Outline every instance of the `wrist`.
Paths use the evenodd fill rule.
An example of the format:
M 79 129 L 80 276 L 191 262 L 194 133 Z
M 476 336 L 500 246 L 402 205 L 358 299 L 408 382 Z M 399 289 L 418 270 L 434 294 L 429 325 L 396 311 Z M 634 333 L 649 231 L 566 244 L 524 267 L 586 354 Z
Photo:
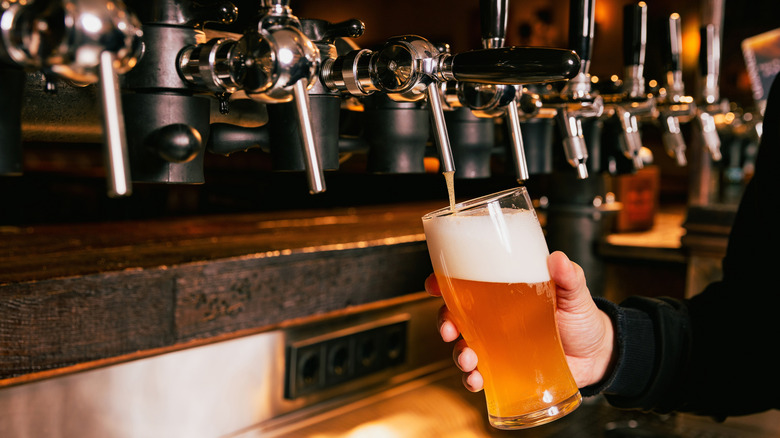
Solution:
M 593 380 L 590 384 L 595 384 L 602 381 L 610 375 L 614 369 L 617 359 L 617 348 L 615 348 L 615 331 L 612 319 L 603 310 L 597 310 L 603 325 L 601 345 L 595 359 Z

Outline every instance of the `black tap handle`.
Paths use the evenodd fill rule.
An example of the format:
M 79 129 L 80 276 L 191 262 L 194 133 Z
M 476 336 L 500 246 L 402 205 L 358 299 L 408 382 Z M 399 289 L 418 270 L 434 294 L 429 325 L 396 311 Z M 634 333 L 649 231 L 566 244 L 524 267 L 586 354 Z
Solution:
M 571 0 L 570 4 L 569 27 L 569 48 L 575 51 L 580 58 L 582 63 L 590 61 L 592 53 L 592 48 L 594 32 L 594 14 L 595 0 Z
M 705 76 L 717 74 L 719 70 L 719 53 L 720 47 L 719 34 L 719 30 L 714 24 L 705 24 L 700 27 L 700 37 L 699 66 L 701 74 Z
M 637 3 L 625 5 L 623 10 L 624 14 L 623 31 L 624 40 L 623 43 L 623 52 L 624 66 L 644 65 L 645 59 L 646 44 L 647 26 L 646 22 L 647 18 L 647 5 L 643 0 Z
M 714 82 L 704 86 L 717 87 L 717 79 L 720 70 L 721 32 L 723 27 L 724 9 L 724 0 L 707 0 L 702 2 L 701 23 L 701 43 L 699 55 L 699 62 L 702 75 L 710 77 L 708 80 Z
M 452 74 L 457 81 L 498 84 L 517 84 L 540 83 L 570 79 L 578 73 L 580 66 L 579 57 L 573 51 L 564 49 L 532 47 L 508 47 L 502 48 L 474 50 L 457 54 L 452 57 Z
M 668 18 L 666 27 L 667 31 L 665 34 L 666 42 L 666 50 L 664 50 L 665 62 L 667 71 L 674 72 L 682 71 L 682 35 L 680 15 L 677 13 L 672 13 Z
M 483 47 L 499 47 L 503 46 L 507 24 L 509 0 L 480 0 L 480 8 L 481 30 Z

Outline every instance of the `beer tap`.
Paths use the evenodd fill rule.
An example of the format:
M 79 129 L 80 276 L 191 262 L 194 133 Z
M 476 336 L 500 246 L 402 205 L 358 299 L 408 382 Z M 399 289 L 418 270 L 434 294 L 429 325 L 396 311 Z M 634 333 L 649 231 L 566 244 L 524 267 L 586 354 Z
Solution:
M 288 0 L 264 0 L 257 28 L 248 30 L 239 40 L 220 39 L 207 43 L 209 53 L 224 53 L 222 57 L 215 59 L 198 55 L 206 49 L 202 44 L 187 46 L 180 54 L 178 68 L 184 78 L 192 85 L 209 84 L 216 92 L 231 93 L 240 89 L 251 99 L 267 104 L 293 103 L 302 150 L 302 157 L 307 175 L 310 194 L 325 192 L 324 174 L 315 136 L 308 90 L 315 84 L 321 61 L 319 48 L 301 31 L 301 22 L 292 12 Z
M 250 98 L 268 104 L 293 102 L 295 106 L 305 169 L 307 176 L 310 194 L 321 193 L 326 190 L 323 169 L 315 138 L 308 90 L 315 84 L 321 61 L 319 48 L 302 32 L 300 21 L 292 12 L 288 0 L 265 0 L 262 10 L 265 14 L 261 17 L 257 30 L 246 33 L 237 43 L 246 48 L 249 61 L 243 64 L 247 74 L 243 89 Z
M 668 155 L 675 159 L 679 166 L 685 166 L 687 162 L 686 155 L 686 143 L 681 131 L 680 123 L 689 121 L 696 113 L 696 107 L 691 96 L 685 95 L 682 71 L 682 37 L 680 17 L 679 13 L 672 13 L 666 21 L 666 45 L 664 53 L 667 68 L 664 85 L 656 99 L 656 106 L 658 110 L 658 118 L 662 131 L 662 141 Z
M 97 83 L 101 102 L 108 195 L 112 197 L 126 196 L 131 194 L 130 171 L 118 75 L 133 69 L 140 51 L 141 25 L 121 2 L 100 0 L 64 0 L 43 2 L 13 3 L 2 13 L 2 35 L 4 50 L 13 62 L 27 69 L 41 70 L 50 82 L 50 75 L 59 76 L 79 86 Z M 46 87 L 53 92 L 57 90 L 52 81 Z
M 702 12 L 702 24 L 700 29 L 701 37 L 701 46 L 699 56 L 699 65 L 703 82 L 701 99 L 696 116 L 700 129 L 703 142 L 710 154 L 713 161 L 721 161 L 721 142 L 718 134 L 715 116 L 727 112 L 728 102 L 720 102 L 719 87 L 720 60 L 721 46 L 721 33 L 723 14 L 723 0 L 710 0 L 704 3 L 704 8 Z
M 588 157 L 588 150 L 583 132 L 582 118 L 596 118 L 602 115 L 604 107 L 602 97 L 591 93 L 592 89 L 589 71 L 594 29 L 594 14 L 595 0 L 572 0 L 570 4 L 569 29 L 569 40 L 570 48 L 576 52 L 581 62 L 576 76 L 569 80 L 561 91 L 558 96 L 548 97 L 547 105 L 557 108 L 556 120 L 561 133 L 564 151 L 567 162 L 576 170 L 578 179 L 586 179 L 588 175 L 587 161 Z
M 645 91 L 644 71 L 647 31 L 647 6 L 645 2 L 641 1 L 635 4 L 629 4 L 624 7 L 623 50 L 625 73 L 621 93 L 611 96 L 605 96 L 606 105 L 605 111 L 616 119 L 620 127 L 621 135 L 618 143 L 621 154 L 630 162 L 631 170 L 637 170 L 644 167 L 640 152 L 643 147 L 639 125 L 638 117 L 651 114 L 655 111 L 654 102 Z
M 529 172 L 525 154 L 518 109 L 516 99 L 523 92 L 519 85 L 470 83 L 461 81 L 457 83 L 458 97 L 460 102 L 471 110 L 478 117 L 489 117 L 504 116 L 509 128 L 511 149 L 516 175 L 518 182 L 523 182 L 529 178 Z M 482 33 L 482 47 L 486 49 L 504 47 L 509 0 L 480 0 L 481 29 Z
M 389 39 L 378 51 L 364 49 L 351 52 L 323 64 L 322 79 L 329 88 L 357 96 L 367 96 L 379 91 L 398 101 L 416 101 L 427 98 L 434 126 L 434 138 L 442 161 L 441 166 L 444 172 L 451 172 L 455 170 L 443 113 L 439 84 L 448 81 L 470 82 L 499 85 L 512 85 L 524 83 L 558 81 L 572 77 L 579 69 L 579 59 L 572 50 L 520 47 L 483 49 L 453 54 L 439 51 L 436 46 L 420 36 L 406 35 Z

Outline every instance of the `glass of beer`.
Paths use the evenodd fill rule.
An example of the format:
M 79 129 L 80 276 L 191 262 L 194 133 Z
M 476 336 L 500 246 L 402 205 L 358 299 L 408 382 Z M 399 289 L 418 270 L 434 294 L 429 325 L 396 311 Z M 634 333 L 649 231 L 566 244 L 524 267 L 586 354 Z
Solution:
M 478 356 L 478 369 L 483 376 L 489 419 L 492 426 L 499 429 L 518 429 L 532 427 L 553 421 L 576 409 L 581 403 L 582 398 L 566 362 L 557 326 L 555 284 L 551 281 L 546 262 L 549 252 L 542 230 L 526 189 L 522 186 L 457 204 L 426 214 L 422 219 L 432 265 L 444 299 L 463 337 Z

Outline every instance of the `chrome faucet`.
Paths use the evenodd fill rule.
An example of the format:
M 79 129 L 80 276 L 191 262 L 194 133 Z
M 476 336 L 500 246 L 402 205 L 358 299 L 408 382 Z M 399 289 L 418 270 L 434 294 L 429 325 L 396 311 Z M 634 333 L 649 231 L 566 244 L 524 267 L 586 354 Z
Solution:
M 132 189 L 123 113 L 120 96 L 118 75 L 126 72 L 133 68 L 140 53 L 142 32 L 140 24 L 121 1 L 105 0 L 64 0 L 43 2 L 13 2 L 2 14 L 2 43 L 6 52 L 13 62 L 27 69 L 41 70 L 47 78 L 47 89 L 52 92 L 57 91 L 51 75 L 63 78 L 76 85 L 98 84 L 102 112 L 104 151 L 107 175 L 108 195 L 114 197 L 131 195 Z

